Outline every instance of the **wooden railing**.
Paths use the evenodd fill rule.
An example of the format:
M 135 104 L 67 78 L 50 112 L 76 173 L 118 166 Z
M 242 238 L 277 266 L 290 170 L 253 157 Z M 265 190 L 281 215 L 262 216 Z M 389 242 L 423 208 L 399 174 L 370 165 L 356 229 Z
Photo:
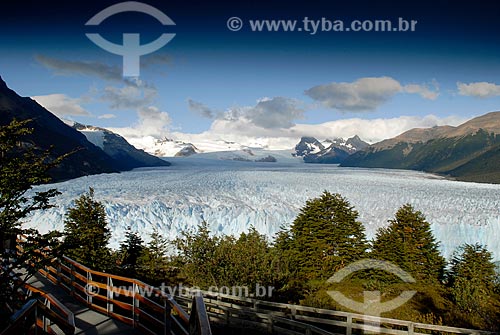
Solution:
M 39 329 L 45 333 L 50 334 L 61 334 L 61 332 L 67 335 L 74 334 L 75 330 L 74 316 L 71 311 L 54 297 L 28 284 L 26 286 L 28 298 L 32 295 L 38 295 L 39 297 L 30 300 L 18 311 L 12 315 L 9 321 L 9 325 L 0 335 L 6 335 L 15 334 L 17 335 L 24 334 L 27 329 L 34 328 L 34 333 L 37 334 Z
M 63 255 L 62 259 L 54 265 L 38 271 L 52 282 L 62 287 L 80 302 L 90 308 L 130 325 L 146 334 L 164 334 L 205 335 L 211 334 L 209 320 L 202 300 L 194 298 L 192 302 L 195 306 L 190 315 L 168 294 L 139 280 L 97 271 L 91 269 Z
M 238 327 L 251 327 L 278 334 L 318 334 L 322 335 L 343 334 L 349 335 L 354 334 L 360 334 L 364 332 L 395 335 L 461 334 L 480 335 L 498 335 L 498 333 L 453 327 L 433 325 L 345 312 L 321 309 L 304 306 L 277 303 L 205 291 L 191 291 L 184 289 L 176 299 L 181 305 L 189 310 L 193 295 L 202 294 L 208 314 L 211 320 L 220 324 Z
M 62 259 L 55 260 L 52 265 L 39 269 L 40 273 L 53 283 L 60 286 L 72 295 L 77 300 L 92 309 L 139 329 L 142 333 L 151 334 L 211 335 L 209 320 L 202 299 L 193 298 L 193 308 L 190 315 L 168 294 L 159 289 L 135 279 L 110 274 L 93 270 L 63 255 Z M 18 252 L 23 253 L 22 243 L 27 236 L 18 236 L 17 245 Z M 39 252 L 43 255 L 43 249 Z

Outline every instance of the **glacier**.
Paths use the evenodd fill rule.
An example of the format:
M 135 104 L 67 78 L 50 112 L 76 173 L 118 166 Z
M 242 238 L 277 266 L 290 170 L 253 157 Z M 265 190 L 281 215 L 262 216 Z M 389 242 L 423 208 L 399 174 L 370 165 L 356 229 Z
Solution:
M 147 241 L 155 227 L 168 239 L 180 237 L 183 231 L 194 231 L 201 221 L 205 220 L 214 234 L 228 234 L 237 235 L 253 226 L 260 232 L 272 238 L 281 227 L 289 227 L 300 210 L 308 199 L 319 196 L 324 190 L 334 193 L 339 193 L 346 197 L 359 213 L 359 220 L 365 225 L 368 238 L 373 238 L 377 229 L 386 225 L 401 205 L 409 203 L 422 212 L 431 224 L 444 256 L 449 258 L 456 247 L 463 243 L 482 243 L 493 253 L 495 261 L 500 260 L 500 185 L 457 182 L 423 172 L 379 169 L 344 168 L 333 165 L 307 164 L 290 161 L 267 163 L 228 161 L 195 157 L 169 159 L 173 166 L 157 168 L 142 168 L 118 174 L 105 174 L 82 177 L 56 184 L 37 186 L 33 191 L 54 187 L 63 193 L 54 200 L 56 207 L 42 212 L 36 212 L 24 223 L 28 227 L 34 227 L 43 232 L 63 229 L 65 213 L 78 197 L 90 187 L 94 188 L 96 199 L 103 202 L 112 234 L 110 246 L 117 249 L 129 226 Z

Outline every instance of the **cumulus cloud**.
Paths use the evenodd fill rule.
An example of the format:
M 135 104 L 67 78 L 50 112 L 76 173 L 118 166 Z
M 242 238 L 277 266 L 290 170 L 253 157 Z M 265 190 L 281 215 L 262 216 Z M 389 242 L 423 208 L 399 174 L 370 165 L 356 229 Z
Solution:
M 232 107 L 223 112 L 215 111 L 204 104 L 188 98 L 188 105 L 189 109 L 205 117 L 216 120 L 221 120 L 229 122 L 236 122 L 243 120 L 248 123 L 264 129 L 268 129 L 289 128 L 295 125 L 294 121 L 303 118 L 304 112 L 300 100 L 283 97 L 266 98 L 258 99 L 256 106 Z
M 136 109 L 145 107 L 153 103 L 157 95 L 157 90 L 153 87 L 141 84 L 135 86 L 125 85 L 121 87 L 109 86 L 105 87 L 100 97 L 101 101 L 109 103 L 110 109 Z
M 110 130 L 121 135 L 129 140 L 129 139 L 140 138 L 149 136 L 157 138 L 162 138 L 169 132 L 169 128 L 171 123 L 171 119 L 168 113 L 154 106 L 145 107 L 139 108 L 137 112 L 138 120 L 136 124 L 130 127 L 116 128 L 110 128 Z
M 434 91 L 426 85 L 413 84 L 403 85 L 398 81 L 390 77 L 371 77 L 361 78 L 353 82 L 336 82 L 315 86 L 305 91 L 305 94 L 314 100 L 321 102 L 324 106 L 341 111 L 354 112 L 372 111 L 376 109 L 387 102 L 399 93 L 407 93 L 420 94 L 423 98 L 433 100 L 437 98 L 438 94 L 438 90 L 437 83 L 433 83 Z
M 500 96 L 500 86 L 493 83 L 485 82 L 475 82 L 466 84 L 466 83 L 457 82 L 458 94 L 465 96 L 471 96 L 481 98 L 487 98 L 495 96 Z
M 110 81 L 123 81 L 122 69 L 116 66 L 112 66 L 102 63 L 96 62 L 74 61 L 60 59 L 48 57 L 44 55 L 36 55 L 35 60 L 45 67 L 52 70 L 59 75 L 74 75 L 76 74 L 89 76 L 93 76 Z
M 215 118 L 217 114 L 217 112 L 213 110 L 204 104 L 200 102 L 190 99 L 187 100 L 188 104 L 188 108 L 192 111 L 204 117 L 211 119 Z
M 267 129 L 290 128 L 295 125 L 294 120 L 303 118 L 304 111 L 301 107 L 301 103 L 297 100 L 283 97 L 275 97 L 273 98 L 266 98 L 259 100 L 256 106 L 244 110 L 243 113 L 244 118 L 250 120 L 255 126 Z
M 373 110 L 386 102 L 402 89 L 400 83 L 392 78 L 388 77 L 369 77 L 367 78 L 362 78 L 350 83 L 346 82 L 335 83 L 335 82 L 327 84 L 315 86 L 305 91 L 305 94 L 313 99 L 322 103 L 327 107 L 344 111 L 364 111 Z
M 72 116 L 87 116 L 92 115 L 87 111 L 80 105 L 84 100 L 80 98 L 71 98 L 64 94 L 49 94 L 51 95 L 37 96 L 31 97 L 36 101 L 42 106 L 54 114 L 59 117 Z
M 423 98 L 429 100 L 435 100 L 438 98 L 439 94 L 439 86 L 435 80 L 431 84 L 432 88 L 428 85 L 410 84 L 403 86 L 404 92 L 412 94 L 418 94 Z
M 367 142 L 373 143 L 396 136 L 412 128 L 430 127 L 442 125 L 458 125 L 468 120 L 467 118 L 456 116 L 442 118 L 434 115 L 425 116 L 402 116 L 395 118 L 380 118 L 374 119 L 352 118 L 333 121 L 317 124 L 299 124 L 287 129 L 269 129 L 258 127 L 247 119 L 240 119 L 236 121 L 221 120 L 215 120 L 212 124 L 210 129 L 200 134 L 188 134 L 177 132 L 170 134 L 175 138 L 186 142 L 190 142 L 202 148 L 202 144 L 222 139 L 249 146 L 260 145 L 266 145 L 269 149 L 276 150 L 290 149 L 294 147 L 302 136 L 312 136 L 321 140 L 336 137 L 350 137 L 357 135 Z

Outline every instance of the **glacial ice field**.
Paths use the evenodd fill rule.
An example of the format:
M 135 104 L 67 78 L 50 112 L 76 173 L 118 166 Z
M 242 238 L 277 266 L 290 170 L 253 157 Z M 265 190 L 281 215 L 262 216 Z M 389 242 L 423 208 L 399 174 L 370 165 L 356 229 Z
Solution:
M 344 195 L 359 212 L 359 220 L 365 224 L 368 237 L 372 238 L 378 228 L 385 225 L 401 205 L 409 203 L 424 213 L 430 223 L 445 256 L 449 257 L 455 248 L 464 242 L 485 244 L 493 253 L 496 261 L 500 260 L 500 185 L 469 183 L 446 180 L 430 174 L 412 171 L 377 169 L 343 168 L 332 165 L 325 165 L 290 163 L 262 163 L 227 161 L 196 158 L 171 158 L 172 166 L 159 168 L 144 168 L 118 174 L 106 174 L 90 176 L 50 185 L 38 186 L 34 190 L 42 190 L 53 186 L 63 193 L 55 199 L 56 208 L 34 214 L 25 225 L 36 228 L 43 232 L 63 229 L 64 215 L 77 198 L 90 187 L 94 187 L 96 199 L 105 204 L 108 221 L 112 231 L 111 246 L 116 248 L 123 239 L 127 226 L 139 232 L 147 242 L 155 226 L 169 239 L 177 238 L 183 230 L 194 230 L 202 220 L 207 221 L 212 231 L 217 234 L 238 234 L 248 230 L 253 224 L 258 231 L 271 237 L 283 226 L 289 226 L 306 200 L 318 196 L 325 190 Z

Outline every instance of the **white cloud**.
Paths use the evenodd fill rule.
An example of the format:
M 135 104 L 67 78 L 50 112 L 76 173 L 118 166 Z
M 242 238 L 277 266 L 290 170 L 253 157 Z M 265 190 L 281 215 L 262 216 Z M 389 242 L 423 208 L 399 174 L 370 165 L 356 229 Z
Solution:
M 103 115 L 99 115 L 98 118 L 99 119 L 110 119 L 118 117 L 114 114 L 101 114 Z
M 100 100 L 109 103 L 111 109 L 136 109 L 143 108 L 151 104 L 155 99 L 158 91 L 153 87 L 142 84 L 136 85 L 138 86 L 128 85 L 120 87 L 108 86 L 104 88 L 104 91 L 100 97 Z
M 215 120 L 208 131 L 198 134 L 189 134 L 178 132 L 171 133 L 170 136 L 176 139 L 193 143 L 198 146 L 203 147 L 200 143 L 206 143 L 218 140 L 233 141 L 247 146 L 260 145 L 267 145 L 269 149 L 276 150 L 290 149 L 294 147 L 302 136 L 312 136 L 321 140 L 336 137 L 350 137 L 357 135 L 367 142 L 373 143 L 396 136 L 412 128 L 429 127 L 444 125 L 458 125 L 468 120 L 467 118 L 455 116 L 441 118 L 433 115 L 425 116 L 402 116 L 395 118 L 385 118 L 372 119 L 352 118 L 327 122 L 319 124 L 298 124 L 287 129 L 269 129 L 256 126 L 246 119 L 240 119 L 235 121 L 221 120 Z
M 124 82 L 128 85 L 135 85 L 135 79 L 124 78 L 122 68 L 117 66 L 113 66 L 99 62 L 72 60 L 68 60 L 53 58 L 43 55 L 35 55 L 35 60 L 47 69 L 53 70 L 56 75 L 70 76 L 75 75 L 81 75 L 99 78 L 107 81 Z
M 192 99 L 187 100 L 188 104 L 188 108 L 192 111 L 204 117 L 209 118 L 211 119 L 216 117 L 217 113 L 217 112 L 213 110 L 204 104 L 200 102 L 196 101 Z
M 414 94 L 419 94 L 422 98 L 430 100 L 435 100 L 438 98 L 439 94 L 439 87 L 437 83 L 438 82 L 433 81 L 432 83 L 433 89 L 431 89 L 428 85 L 410 84 L 403 86 L 404 92 Z
M 264 98 L 259 100 L 256 106 L 233 110 L 229 112 L 230 117 L 234 119 L 235 113 L 248 121 L 257 127 L 275 130 L 281 128 L 290 128 L 295 125 L 294 121 L 303 118 L 304 111 L 300 106 L 301 104 L 299 100 L 282 97 L 275 97 L 271 98 Z
M 216 120 L 222 120 L 232 122 L 243 121 L 260 128 L 269 129 L 289 128 L 295 125 L 294 121 L 298 119 L 303 119 L 304 111 L 302 104 L 299 100 L 283 97 L 276 97 L 270 98 L 266 97 L 258 100 L 255 106 L 236 107 L 232 107 L 224 112 L 217 111 L 210 108 L 203 103 L 188 99 L 188 108 L 204 117 Z
M 162 138 L 168 133 L 171 122 L 171 118 L 167 112 L 162 111 L 156 107 L 152 106 L 144 107 L 137 110 L 137 114 L 139 119 L 137 123 L 131 127 L 115 128 L 110 128 L 110 130 L 119 134 L 126 138 L 127 140 L 145 137 L 149 136 L 157 138 Z
M 390 77 L 371 77 L 361 78 L 353 82 L 336 82 L 315 86 L 305 91 L 306 95 L 328 107 L 342 111 L 354 112 L 371 111 L 386 103 L 398 93 L 406 93 L 419 94 L 422 98 L 434 100 L 438 95 L 438 90 L 437 83 L 433 82 L 434 90 L 431 90 L 427 85 L 411 84 L 404 86 L 398 81 Z
M 467 84 L 465 83 L 457 82 L 458 94 L 465 96 L 471 96 L 481 98 L 487 98 L 495 96 L 500 96 L 500 86 L 493 83 L 485 82 L 475 82 Z
M 31 97 L 36 101 L 42 106 L 54 114 L 59 117 L 72 116 L 88 116 L 91 114 L 87 111 L 80 105 L 84 100 L 80 98 L 71 98 L 64 94 L 49 94 L 51 95 L 37 96 Z

